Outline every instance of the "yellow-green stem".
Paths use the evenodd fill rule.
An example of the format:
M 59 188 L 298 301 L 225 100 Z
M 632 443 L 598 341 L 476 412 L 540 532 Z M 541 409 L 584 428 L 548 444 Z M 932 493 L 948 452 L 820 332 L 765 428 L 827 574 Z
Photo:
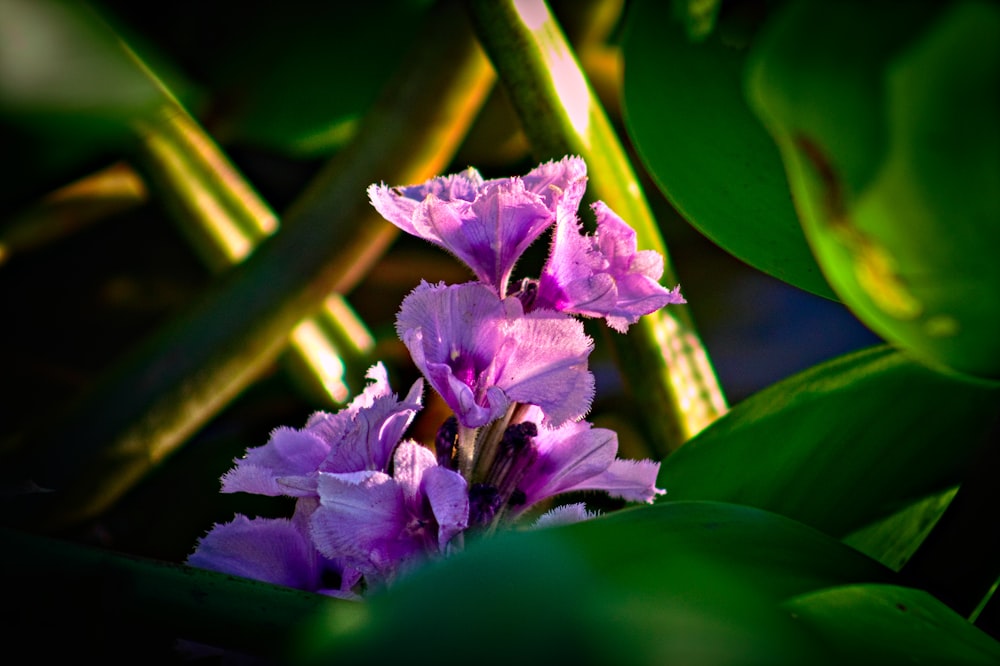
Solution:
M 677 282 L 661 235 L 626 153 L 597 98 L 591 89 L 561 29 L 543 0 L 466 0 L 475 28 L 517 111 L 537 159 L 542 160 L 575 153 L 587 161 L 589 177 L 588 198 L 603 200 L 636 229 L 640 249 L 653 249 L 665 256 L 664 284 L 672 287 Z M 709 359 L 685 306 L 671 306 L 642 318 L 625 336 L 610 333 L 624 379 L 633 397 L 652 451 L 664 457 L 727 410 L 726 402 Z

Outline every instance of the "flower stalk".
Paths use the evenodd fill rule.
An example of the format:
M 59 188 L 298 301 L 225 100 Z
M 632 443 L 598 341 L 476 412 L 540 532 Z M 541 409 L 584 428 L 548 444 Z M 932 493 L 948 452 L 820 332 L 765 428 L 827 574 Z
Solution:
M 585 158 L 591 178 L 590 197 L 603 200 L 633 226 L 641 248 L 658 251 L 665 259 L 663 280 L 671 285 L 676 282 L 662 237 L 628 158 L 597 97 L 593 93 L 561 29 L 543 0 L 467 0 L 466 4 L 479 37 L 517 111 L 537 160 L 573 153 Z M 622 374 L 636 404 L 650 447 L 657 456 L 664 457 L 727 410 L 726 400 L 688 311 L 682 306 L 665 309 L 643 318 L 626 337 L 611 336 Z

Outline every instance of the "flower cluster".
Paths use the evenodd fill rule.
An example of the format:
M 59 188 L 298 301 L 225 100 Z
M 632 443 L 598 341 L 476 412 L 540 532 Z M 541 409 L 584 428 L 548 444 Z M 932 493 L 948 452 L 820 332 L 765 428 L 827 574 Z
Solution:
M 368 387 L 338 414 L 314 413 L 302 429 L 277 428 L 264 446 L 250 449 L 222 479 L 222 491 L 296 497 L 295 515 L 288 519 L 236 517 L 231 523 L 217 525 L 200 540 L 188 564 L 348 598 L 368 586 L 385 584 L 414 563 L 461 546 L 466 535 L 486 534 L 521 517 L 531 507 L 555 495 L 582 490 L 603 491 L 628 501 L 650 502 L 663 491 L 655 487 L 659 463 L 618 459 L 616 433 L 581 420 L 591 407 L 596 382 L 586 363 L 594 345 L 574 315 L 601 318 L 621 333 L 642 316 L 671 303 L 684 303 L 679 291 L 661 287 L 662 257 L 653 251 L 637 251 L 634 231 L 601 201 L 592 206 L 598 222 L 595 235 L 584 235 L 577 213 L 586 185 L 586 166 L 577 156 L 541 164 L 525 176 L 485 181 L 475 169 L 406 187 L 371 186 L 367 194 L 380 215 L 403 230 L 445 248 L 470 267 L 477 281 L 455 285 L 422 283 L 402 301 L 395 329 L 422 375 L 401 400 L 390 389 L 385 368 L 379 362 L 368 371 Z M 437 432 L 433 450 L 403 436 L 421 407 L 425 379 L 453 411 Z M 514 266 L 530 243 L 554 226 L 549 255 L 539 278 L 510 282 Z M 590 518 L 584 504 L 569 504 L 543 515 L 538 526 Z

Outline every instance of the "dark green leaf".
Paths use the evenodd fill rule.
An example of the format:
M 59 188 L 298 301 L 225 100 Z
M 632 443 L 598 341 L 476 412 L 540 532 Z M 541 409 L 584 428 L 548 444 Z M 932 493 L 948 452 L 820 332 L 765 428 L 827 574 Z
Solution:
M 970 457 L 994 425 L 1000 388 L 964 382 L 935 372 L 884 346 L 846 355 L 789 378 L 746 399 L 663 462 L 659 480 L 668 500 L 706 499 L 735 502 L 771 510 L 839 536 L 894 511 L 910 501 L 959 482 Z
M 742 73 L 748 45 L 759 17 L 723 9 L 714 32 L 700 44 L 689 41 L 680 22 L 672 16 L 670 4 L 647 0 L 631 3 L 624 41 L 624 102 L 626 126 L 647 170 L 680 213 L 711 240 L 745 262 L 798 287 L 831 299 L 836 298 L 823 278 L 808 247 L 794 209 L 778 150 L 743 98 Z
M 975 664 L 994 665 L 1000 662 L 1000 644 L 975 627 L 925 591 L 900 586 L 879 584 L 862 584 L 835 588 L 804 594 L 784 604 L 802 626 L 828 645 L 830 655 L 839 655 L 844 663 L 855 663 L 862 654 L 867 664 Z
M 397 0 L 374 3 L 343 3 L 285 2 L 260 6 L 251 16 L 242 17 L 242 29 L 214 63 L 211 84 L 226 99 L 217 132 L 222 141 L 234 141 L 300 157 L 324 156 L 343 146 L 353 135 L 361 118 L 371 106 L 413 41 L 415 29 L 430 3 L 426 0 Z
M 784 598 L 848 581 L 884 581 L 890 572 L 842 544 L 804 526 L 772 514 L 741 506 L 687 501 L 639 508 L 569 526 L 505 534 L 471 546 L 463 553 L 421 571 L 384 593 L 370 598 L 367 612 L 351 627 L 324 621 L 308 629 L 308 664 L 359 659 L 374 663 L 397 663 L 414 657 L 414 649 L 445 663 L 647 663 L 651 664 L 826 663 L 779 604 Z
M 844 537 L 843 542 L 876 559 L 897 572 L 915 551 L 947 508 L 957 489 L 953 487 L 914 502 L 905 508 L 889 516 L 864 527 Z

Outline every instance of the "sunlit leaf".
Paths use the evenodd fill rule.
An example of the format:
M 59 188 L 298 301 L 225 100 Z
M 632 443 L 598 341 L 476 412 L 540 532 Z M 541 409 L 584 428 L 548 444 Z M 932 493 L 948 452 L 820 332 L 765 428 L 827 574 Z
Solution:
M 877 347 L 841 357 L 796 375 L 751 396 L 663 462 L 659 479 L 668 500 L 707 499 L 734 502 L 771 510 L 839 536 L 894 511 L 910 501 L 959 482 L 971 456 L 995 423 L 1000 389 L 961 381 L 935 372 L 889 348 Z
M 805 229 L 828 280 L 848 307 L 879 335 L 930 363 L 985 377 L 1000 378 L 1000 301 L 994 297 L 1000 285 L 1000 267 L 993 252 L 1000 241 L 1000 86 L 1000 5 L 984 2 L 912 2 L 903 13 L 896 2 L 848 2 L 830 3 L 792 2 L 765 27 L 749 61 L 747 87 L 752 105 L 779 145 Z
M 689 40 L 680 21 L 672 15 L 670 3 L 644 0 L 630 4 L 624 40 L 624 103 L 626 126 L 645 166 L 662 191 L 687 220 L 718 245 L 745 262 L 798 287 L 829 298 L 835 298 L 819 270 L 804 237 L 794 208 L 778 150 L 743 98 L 742 75 L 747 48 L 761 18 L 746 10 L 758 3 L 743 3 L 744 11 L 722 9 L 718 24 L 710 36 L 698 43 Z

